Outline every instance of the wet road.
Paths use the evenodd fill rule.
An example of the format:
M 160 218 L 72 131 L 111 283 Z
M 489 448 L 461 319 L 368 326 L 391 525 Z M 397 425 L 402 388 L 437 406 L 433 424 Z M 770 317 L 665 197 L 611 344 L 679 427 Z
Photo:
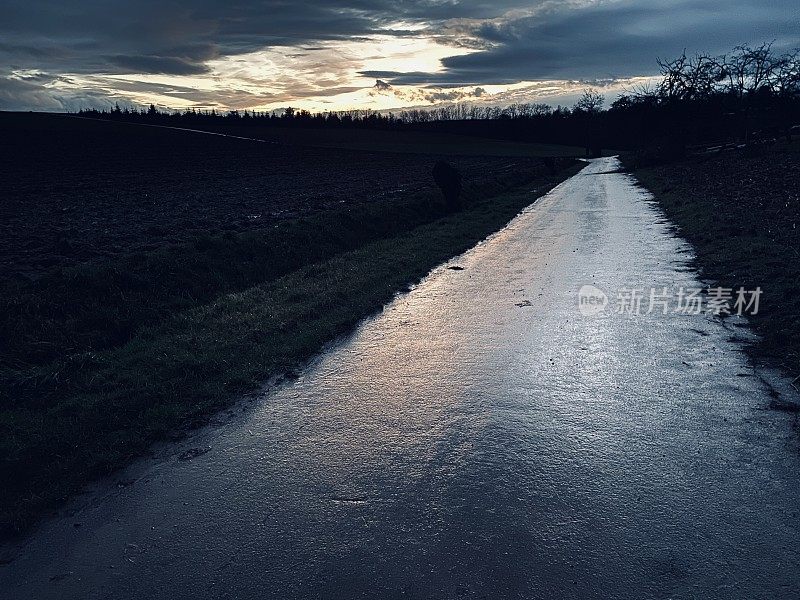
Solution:
M 507 228 L 451 263 L 465 270 L 439 269 L 307 369 L 297 381 L 271 392 L 227 423 L 131 468 L 120 477 L 126 486 L 103 486 L 72 504 L 73 514 L 47 522 L 8 565 L 0 567 L 0 591 L 9 598 L 793 598 L 800 594 L 798 442 L 788 414 L 769 410 L 769 389 L 748 365 L 728 328 L 704 315 L 667 314 L 582 316 L 577 309 L 577 291 L 587 283 L 613 294 L 624 287 L 700 286 L 684 262 L 689 251 L 629 177 L 615 172 L 616 159 L 600 159 L 538 201 Z M 211 450 L 188 461 L 177 456 L 192 447 Z

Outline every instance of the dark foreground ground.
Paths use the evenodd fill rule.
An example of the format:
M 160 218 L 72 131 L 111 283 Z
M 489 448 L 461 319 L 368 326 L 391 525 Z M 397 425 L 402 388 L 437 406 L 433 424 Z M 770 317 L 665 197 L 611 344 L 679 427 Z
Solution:
M 792 142 L 755 150 L 742 150 L 654 167 L 635 170 L 634 174 L 656 197 L 669 218 L 696 250 L 698 266 L 704 278 L 728 288 L 763 289 L 760 312 L 750 319 L 761 340 L 749 349 L 756 362 L 768 362 L 782 367 L 794 376 L 800 375 L 800 139 Z
M 520 157 L 446 157 L 464 173 L 464 210 L 448 214 L 429 174 L 437 155 L 372 153 L 292 147 L 187 132 L 53 116 L 1 114 L 3 195 L 0 246 L 0 477 L 0 530 L 6 534 L 24 529 L 44 509 L 52 507 L 94 477 L 105 474 L 145 451 L 153 440 L 176 437 L 176 426 L 199 423 L 230 401 L 293 369 L 442 261 L 465 250 L 506 223 L 525 206 L 577 169 L 573 160 Z M 417 140 L 421 151 L 443 146 L 423 136 Z

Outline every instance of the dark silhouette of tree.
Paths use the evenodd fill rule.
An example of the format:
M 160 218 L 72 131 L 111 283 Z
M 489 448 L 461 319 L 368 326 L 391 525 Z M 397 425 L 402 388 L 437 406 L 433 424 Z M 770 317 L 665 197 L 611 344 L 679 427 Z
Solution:
M 584 132 L 585 132 L 584 145 L 586 149 L 586 156 L 596 158 L 602 155 L 601 145 L 599 139 L 601 135 L 600 130 L 600 125 L 597 118 L 601 111 L 604 103 L 604 96 L 593 89 L 586 89 L 573 108 L 573 118 L 586 120 Z
M 702 144 L 756 144 L 783 135 L 790 136 L 791 127 L 800 122 L 800 57 L 797 51 L 778 55 L 770 43 L 754 47 L 738 46 L 725 56 L 696 55 L 689 57 L 685 52 L 671 60 L 657 60 L 662 74 L 656 85 L 636 87 L 615 100 L 606 111 L 601 92 L 587 89 L 572 109 L 535 103 L 514 103 L 504 107 L 459 103 L 435 107 L 428 110 L 416 108 L 392 112 L 357 110 L 315 113 L 290 107 L 266 112 L 232 110 L 222 115 L 214 108 L 192 108 L 181 111 L 159 110 L 152 104 L 146 109 L 125 112 L 116 109 L 79 111 L 84 116 L 224 131 L 237 130 L 256 136 L 270 127 L 390 130 L 416 130 L 510 140 L 588 146 L 591 154 L 601 147 L 620 149 L 657 148 L 662 155 L 680 156 L 685 149 Z
M 595 90 L 590 88 L 585 90 L 574 106 L 574 110 L 584 112 L 591 115 L 598 114 L 602 109 L 605 100 L 604 96 Z

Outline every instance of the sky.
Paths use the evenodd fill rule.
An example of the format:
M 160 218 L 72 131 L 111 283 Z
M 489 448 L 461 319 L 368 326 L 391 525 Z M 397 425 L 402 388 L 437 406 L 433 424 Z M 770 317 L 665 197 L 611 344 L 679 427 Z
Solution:
M 540 102 L 569 105 L 586 87 L 596 87 L 609 99 L 648 80 L 658 72 L 656 58 L 673 58 L 683 51 L 722 54 L 738 44 L 771 42 L 781 51 L 800 47 L 800 2 L 796 0 L 373 0 L 136 0 L 3 0 L 0 27 L 0 110 L 77 110 L 81 108 L 155 104 L 161 107 L 271 110 L 290 106 L 318 111 L 356 109 L 388 110 L 458 102 L 503 105 L 513 102 Z

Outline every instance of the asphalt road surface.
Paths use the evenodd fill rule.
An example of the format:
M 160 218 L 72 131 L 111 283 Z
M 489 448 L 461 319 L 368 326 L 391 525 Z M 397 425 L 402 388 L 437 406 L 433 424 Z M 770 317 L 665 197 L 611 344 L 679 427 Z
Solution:
M 5 550 L 15 559 L 0 568 L 0 596 L 17 599 L 404 598 L 797 598 L 800 594 L 798 437 L 790 414 L 769 409 L 772 389 L 741 353 L 742 319 L 675 311 L 669 293 L 703 287 L 686 263 L 691 252 L 629 175 L 616 173 L 617 159 L 600 159 L 532 205 L 501 232 L 431 274 L 307 368 L 298 380 L 268 391 L 226 421 L 129 468 L 110 482 L 102 482 L 39 528 L 21 548 Z M 639 314 L 627 290 L 644 289 Z M 650 288 L 658 289 L 656 306 L 650 306 Z

